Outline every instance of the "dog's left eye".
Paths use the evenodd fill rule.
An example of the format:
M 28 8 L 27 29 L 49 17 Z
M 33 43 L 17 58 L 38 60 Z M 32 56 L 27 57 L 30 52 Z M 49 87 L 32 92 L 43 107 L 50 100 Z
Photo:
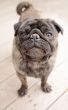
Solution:
M 48 32 L 50 33 L 46 33 L 46 35 L 49 39 L 50 38 L 52 37 L 52 33 Z

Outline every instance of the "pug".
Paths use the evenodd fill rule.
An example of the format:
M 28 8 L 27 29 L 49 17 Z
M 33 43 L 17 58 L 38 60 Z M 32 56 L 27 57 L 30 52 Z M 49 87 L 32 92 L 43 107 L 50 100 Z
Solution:
M 13 50 L 12 54 L 13 62 L 17 75 L 19 78 L 21 82 L 21 86 L 18 91 L 18 95 L 20 96 L 24 96 L 27 92 L 28 88 L 26 76 L 32 76 L 30 77 L 40 78 L 41 80 L 41 86 L 42 90 L 46 93 L 51 91 L 51 87 L 48 83 L 47 81 L 48 77 L 52 71 L 52 70 L 54 66 L 57 53 L 58 45 L 58 37 L 59 33 L 63 34 L 63 30 L 61 26 L 53 20 L 49 19 L 43 19 L 38 12 L 33 6 L 33 5 L 27 2 L 22 2 L 18 4 L 16 9 L 17 13 L 20 17 L 18 23 L 17 22 L 14 26 L 14 30 L 15 34 L 14 35 L 13 46 Z

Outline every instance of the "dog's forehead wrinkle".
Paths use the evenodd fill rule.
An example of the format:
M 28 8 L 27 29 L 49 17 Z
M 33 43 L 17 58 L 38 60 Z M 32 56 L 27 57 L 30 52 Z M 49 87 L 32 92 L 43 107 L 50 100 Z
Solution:
M 48 19 L 40 19 L 38 20 L 40 24 L 41 22 L 42 26 L 40 27 L 45 26 L 46 29 L 52 31 L 53 31 L 54 28 L 50 20 Z
M 29 32 L 28 34 L 26 31 L 27 30 L 32 30 L 35 29 L 37 33 L 38 30 L 44 34 L 45 33 L 50 32 L 54 35 L 52 36 L 55 36 L 56 30 L 55 30 L 53 25 L 50 20 L 44 19 L 31 19 L 33 20 L 28 20 L 21 24 L 20 29 L 19 27 L 19 31 L 20 31 L 26 35 L 28 35 L 29 34 L 30 36 L 30 31 Z M 40 24 L 40 25 L 39 26 L 39 24 Z
M 51 31 L 56 35 L 57 35 L 57 31 L 55 27 L 52 22 L 52 20 L 47 19 L 47 22 L 49 26 L 50 29 L 51 27 Z
M 48 29 L 53 30 L 51 23 L 47 22 L 45 23 Z
M 26 20 L 24 23 L 23 22 L 21 26 L 29 25 L 34 24 L 38 24 L 36 25 L 40 24 L 45 25 L 45 23 L 43 19 L 28 19 L 30 20 Z

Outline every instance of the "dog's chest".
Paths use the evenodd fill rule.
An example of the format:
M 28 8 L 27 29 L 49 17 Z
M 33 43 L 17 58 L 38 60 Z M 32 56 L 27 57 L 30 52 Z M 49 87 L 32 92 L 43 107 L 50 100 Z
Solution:
M 36 62 L 31 62 L 31 61 L 27 63 L 26 66 L 27 70 L 27 74 L 28 76 L 41 77 L 44 71 L 45 65 L 45 63 L 40 62 L 42 63 Z

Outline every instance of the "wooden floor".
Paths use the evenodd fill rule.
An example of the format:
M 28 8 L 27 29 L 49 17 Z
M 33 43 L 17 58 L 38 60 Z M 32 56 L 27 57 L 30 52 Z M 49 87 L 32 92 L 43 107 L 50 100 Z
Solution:
M 51 18 L 56 20 L 64 29 L 64 35 L 59 35 L 59 47 L 58 54 L 55 67 L 51 74 L 49 78 L 49 81 L 52 86 L 52 92 L 48 94 L 43 93 L 40 87 L 40 80 L 38 79 L 31 78 L 27 78 L 29 87 L 27 95 L 21 98 L 17 96 L 17 90 L 18 90 L 20 86 L 20 82 L 15 73 L 15 71 L 13 67 L 11 55 L 12 51 L 12 42 L 14 33 L 13 26 L 18 20 L 18 17 L 15 11 L 15 8 L 19 1 L 22 1 L 20 0 L 0 0 L 0 110 L 68 110 L 68 17 L 67 13 L 68 7 L 68 1 L 66 0 L 31 0 L 31 4 L 32 2 L 36 8 L 38 8 L 42 17 L 43 15 L 47 18 Z

